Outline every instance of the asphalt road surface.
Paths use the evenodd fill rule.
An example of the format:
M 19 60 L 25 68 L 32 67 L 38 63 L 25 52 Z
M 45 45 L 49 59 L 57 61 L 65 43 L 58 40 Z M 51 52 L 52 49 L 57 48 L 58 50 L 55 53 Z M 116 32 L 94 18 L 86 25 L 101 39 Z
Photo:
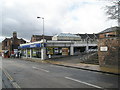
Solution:
M 46 63 L 40 63 L 28 61 L 26 61 L 18 59 L 3 59 L 2 62 L 3 69 L 5 69 L 11 76 L 18 85 L 22 88 L 98 88 L 102 89 L 107 88 L 118 88 L 118 76 L 116 75 L 107 74 L 103 73 L 90 71 L 78 69 L 67 67 L 59 66 Z
M 2 69 L 2 58 L 0 56 L 0 90 L 3 88 L 14 88 L 10 81 L 9 80 L 6 76 Z
M 2 74 L 2 88 L 14 88 L 10 81 L 9 80 L 3 72 Z

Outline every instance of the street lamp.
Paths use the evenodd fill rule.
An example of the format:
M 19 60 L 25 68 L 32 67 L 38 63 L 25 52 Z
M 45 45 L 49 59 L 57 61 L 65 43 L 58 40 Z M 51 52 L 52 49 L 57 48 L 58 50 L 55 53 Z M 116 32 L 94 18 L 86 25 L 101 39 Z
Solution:
M 44 46 L 44 17 L 37 17 L 38 19 L 41 18 L 43 21 L 43 48 Z

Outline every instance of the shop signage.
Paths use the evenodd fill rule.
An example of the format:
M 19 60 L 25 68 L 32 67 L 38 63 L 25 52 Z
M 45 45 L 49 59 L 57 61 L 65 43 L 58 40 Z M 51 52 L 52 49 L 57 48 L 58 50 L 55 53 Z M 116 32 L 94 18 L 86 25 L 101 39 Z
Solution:
M 31 47 L 29 48 L 33 48 L 37 46 L 34 44 L 29 46 Z
M 47 53 L 48 54 L 53 54 L 53 48 L 48 48 Z
M 100 47 L 100 51 L 108 51 L 108 47 L 106 46 L 102 47 Z
M 62 48 L 62 55 L 68 55 L 69 49 L 67 48 Z
M 38 44 L 33 44 L 21 46 L 19 48 L 23 49 L 28 48 L 34 48 L 41 47 L 41 43 L 36 43 Z
M 57 54 L 59 53 L 58 48 L 54 48 L 54 53 Z

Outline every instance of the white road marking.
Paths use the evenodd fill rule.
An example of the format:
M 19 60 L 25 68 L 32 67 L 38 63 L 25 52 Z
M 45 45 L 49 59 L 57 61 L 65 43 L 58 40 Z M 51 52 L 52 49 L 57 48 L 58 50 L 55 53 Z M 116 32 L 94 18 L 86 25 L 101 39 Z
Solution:
M 44 69 L 35 67 L 33 65 L 32 69 L 33 68 L 37 70 L 41 70 L 46 72 L 50 72 L 49 71 Z
M 85 82 L 75 79 L 68 77 L 64 77 L 67 79 L 78 82 L 84 84 L 97 88 L 102 88 L 102 87 L 95 85 Z
M 36 69 L 37 71 L 39 68 L 33 66 L 32 68 Z

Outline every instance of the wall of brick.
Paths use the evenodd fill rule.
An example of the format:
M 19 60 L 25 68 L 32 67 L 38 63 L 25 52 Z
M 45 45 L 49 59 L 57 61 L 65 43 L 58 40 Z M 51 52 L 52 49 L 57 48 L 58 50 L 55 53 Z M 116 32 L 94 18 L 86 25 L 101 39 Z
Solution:
M 103 33 L 99 35 L 99 38 L 106 38 L 106 35 L 116 35 L 118 34 L 115 32 L 106 32 L 108 33 Z M 107 36 L 109 37 L 111 36 Z
M 117 67 L 120 62 L 120 37 L 108 37 L 110 38 L 105 38 L 99 39 L 98 47 L 99 49 L 98 51 L 99 61 L 100 66 L 106 66 Z M 101 47 L 103 47 L 106 46 L 108 47 L 108 50 L 106 51 L 100 51 L 100 46 Z

